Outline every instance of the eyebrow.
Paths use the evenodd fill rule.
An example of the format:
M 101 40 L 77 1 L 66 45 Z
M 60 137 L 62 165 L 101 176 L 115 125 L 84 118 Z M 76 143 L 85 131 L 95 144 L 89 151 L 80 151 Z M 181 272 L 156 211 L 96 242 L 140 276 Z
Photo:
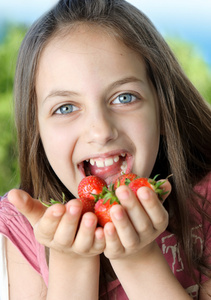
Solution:
M 143 83 L 143 80 L 140 79 L 134 76 L 130 76 L 130 77 L 123 78 L 112 83 L 107 87 L 107 90 L 111 90 L 116 88 L 122 85 L 133 82 L 138 82 Z M 52 90 L 45 98 L 43 102 L 44 102 L 50 98 L 57 97 L 62 97 L 77 96 L 80 94 L 78 93 L 73 91 L 65 90 Z

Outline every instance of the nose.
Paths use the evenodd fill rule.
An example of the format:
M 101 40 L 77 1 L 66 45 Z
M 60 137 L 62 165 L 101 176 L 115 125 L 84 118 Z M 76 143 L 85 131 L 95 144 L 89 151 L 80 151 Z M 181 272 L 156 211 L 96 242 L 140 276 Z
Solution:
M 84 125 L 85 127 L 85 134 L 86 142 L 88 143 L 92 143 L 97 144 L 101 146 L 103 146 L 109 142 L 112 141 L 116 140 L 118 136 L 118 131 L 116 126 L 115 121 L 111 113 L 110 113 L 104 109 L 99 110 L 95 113 L 92 112 L 87 119 L 87 120 Z

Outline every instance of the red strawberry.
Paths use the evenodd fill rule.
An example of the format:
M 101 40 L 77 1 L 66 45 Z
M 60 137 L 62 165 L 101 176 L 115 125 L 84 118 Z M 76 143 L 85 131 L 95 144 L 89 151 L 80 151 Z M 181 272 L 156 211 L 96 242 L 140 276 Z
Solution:
M 98 217 L 98 224 L 103 227 L 107 222 L 111 222 L 112 221 L 110 215 L 110 210 L 112 206 L 120 203 L 118 199 L 115 194 L 114 190 L 109 190 L 108 188 L 104 187 L 103 192 L 99 195 L 99 199 L 95 205 L 95 208 L 94 208 L 96 216 Z
M 82 179 L 78 187 L 78 194 L 80 198 L 84 198 L 95 199 L 95 196 L 93 195 L 97 195 L 103 192 L 103 187 L 107 186 L 105 181 L 101 178 L 93 175 L 91 175 Z
M 109 200 L 105 202 L 105 199 L 99 199 L 95 205 L 95 213 L 98 218 L 98 224 L 103 227 L 108 222 L 112 222 L 110 215 L 110 210 L 112 206 L 118 204 L 117 200 L 111 203 L 110 202 Z
M 166 181 L 158 181 L 154 180 L 159 176 L 157 174 L 153 179 L 147 178 L 138 178 L 129 183 L 129 185 L 128 185 L 130 188 L 135 194 L 137 197 L 137 191 L 139 188 L 144 186 L 149 188 L 153 190 L 154 192 L 158 194 L 159 199 L 162 200 L 162 196 L 169 192 L 164 192 L 161 187 L 161 185 Z
M 82 215 L 87 212 L 94 212 L 94 209 L 95 203 L 94 199 L 86 198 L 78 198 L 77 200 L 81 201 L 83 205 L 82 211 Z
M 129 183 L 139 177 L 137 175 L 133 173 L 128 173 L 130 174 L 124 174 L 119 177 L 118 178 L 115 182 L 114 185 L 114 190 L 118 189 L 116 188 L 122 185 L 129 185 Z
M 137 178 L 139 179 L 135 179 L 132 183 L 131 181 L 128 186 L 129 186 L 132 191 L 137 195 L 137 190 L 141 187 L 145 186 L 151 188 L 152 190 L 152 187 L 149 182 L 148 179 L 149 178 Z

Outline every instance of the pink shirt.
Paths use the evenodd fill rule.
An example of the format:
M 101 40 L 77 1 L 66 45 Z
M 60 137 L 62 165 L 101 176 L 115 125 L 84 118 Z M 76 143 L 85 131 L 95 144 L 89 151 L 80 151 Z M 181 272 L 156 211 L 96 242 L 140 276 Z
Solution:
M 0 199 L 0 233 L 9 238 L 35 270 L 42 276 L 47 286 L 48 284 L 48 267 L 46 262 L 44 246 L 40 245 L 36 240 L 34 236 L 32 227 L 26 218 L 18 212 L 14 206 L 7 201 L 7 195 L 6 195 Z M 178 243 L 175 235 L 165 230 L 157 239 L 157 242 L 175 276 L 193 299 L 197 300 L 199 287 L 190 277 L 187 273 L 187 265 L 184 258 L 183 252 Z M 211 225 L 208 221 L 202 220 L 200 216 L 196 215 L 198 219 L 198 226 L 192 229 L 192 234 L 198 247 L 207 254 L 211 254 Z M 206 197 L 207 201 L 204 208 L 211 216 L 211 172 L 196 188 L 197 192 Z M 108 287 L 109 295 L 109 299 L 127 300 L 128 299 L 119 281 L 117 280 L 110 283 Z M 200 282 L 204 283 L 208 278 L 196 271 L 196 275 Z M 199 229 L 203 226 L 203 236 L 199 233 Z
M 47 286 L 48 283 L 48 268 L 45 256 L 45 249 L 43 245 L 39 244 L 36 240 L 34 236 L 33 229 L 28 220 L 20 213 L 16 209 L 7 199 L 6 195 L 0 199 L 0 232 L 5 236 L 10 239 L 13 244 L 17 247 L 22 254 L 30 264 L 43 278 Z

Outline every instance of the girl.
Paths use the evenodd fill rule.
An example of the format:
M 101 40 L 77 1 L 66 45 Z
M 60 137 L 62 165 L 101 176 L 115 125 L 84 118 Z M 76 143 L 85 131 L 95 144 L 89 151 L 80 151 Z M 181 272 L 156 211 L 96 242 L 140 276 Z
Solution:
M 18 58 L 15 85 L 16 120 L 19 144 L 21 181 L 20 189 L 11 191 L 1 199 L 1 214 L 0 229 L 7 260 L 4 264 L 4 280 L 8 278 L 8 283 L 10 299 L 125 299 L 192 299 L 209 300 L 211 292 L 211 254 L 210 136 L 210 110 L 182 71 L 168 46 L 145 15 L 125 1 L 60 0 L 56 6 L 33 25 L 23 41 Z M 153 191 L 145 187 L 139 189 L 137 199 L 127 186 L 121 186 L 115 191 L 122 205 L 112 206 L 111 215 L 112 221 L 103 228 L 97 226 L 97 217 L 92 213 L 86 213 L 81 217 L 82 204 L 77 199 L 77 187 L 81 179 L 90 174 L 99 175 L 109 183 L 119 176 L 122 166 L 126 173 L 133 172 L 140 176 L 151 177 L 158 173 L 162 179 L 173 173 L 171 184 L 167 181 L 162 187 L 170 193 L 162 206 Z M 47 202 L 51 198 L 61 200 L 63 192 L 71 200 L 66 205 L 56 204 L 47 209 L 36 199 L 40 197 Z M 106 166 L 105 161 L 111 162 Z

